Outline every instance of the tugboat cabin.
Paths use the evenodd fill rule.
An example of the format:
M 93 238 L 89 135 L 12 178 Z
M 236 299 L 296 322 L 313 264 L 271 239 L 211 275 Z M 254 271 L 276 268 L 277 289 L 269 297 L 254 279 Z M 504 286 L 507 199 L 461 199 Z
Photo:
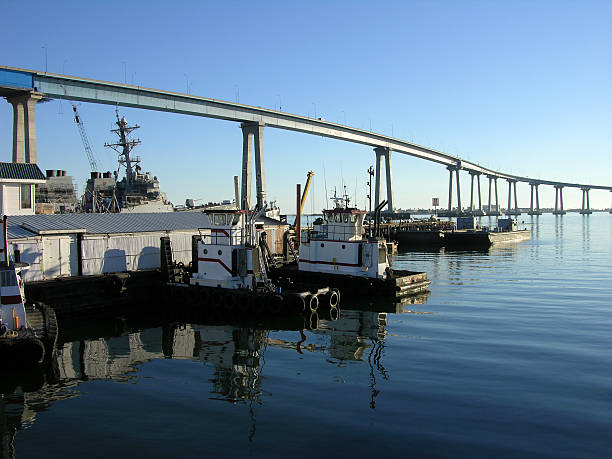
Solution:
M 387 258 L 387 249 L 384 241 L 373 238 L 365 239 L 363 225 L 366 212 L 355 208 L 340 207 L 323 211 L 323 218 L 316 219 L 312 229 L 302 231 L 299 252 L 299 262 L 298 267 L 300 271 L 323 272 L 374 278 L 386 278 L 389 265 Z
M 255 242 L 252 238 L 252 229 L 247 224 L 245 211 L 212 210 L 206 212 L 210 220 L 210 228 L 200 229 L 200 234 L 194 238 L 192 250 L 193 254 L 192 266 L 196 267 L 190 280 L 190 284 L 210 287 L 219 287 L 228 289 L 247 288 L 253 288 L 254 282 L 254 272 L 253 267 Z M 255 254 L 255 261 L 258 266 L 258 254 Z

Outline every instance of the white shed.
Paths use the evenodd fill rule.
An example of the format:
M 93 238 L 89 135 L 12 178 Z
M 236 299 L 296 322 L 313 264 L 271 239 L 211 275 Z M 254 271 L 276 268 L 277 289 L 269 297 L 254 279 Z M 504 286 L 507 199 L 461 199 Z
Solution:
M 33 215 L 35 212 L 35 185 L 46 182 L 45 176 L 36 163 L 12 163 L 0 162 L 0 215 Z

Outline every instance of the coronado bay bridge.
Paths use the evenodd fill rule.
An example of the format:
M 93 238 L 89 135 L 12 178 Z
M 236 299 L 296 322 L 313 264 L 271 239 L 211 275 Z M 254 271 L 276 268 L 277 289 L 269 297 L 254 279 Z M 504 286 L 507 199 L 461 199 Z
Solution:
M 222 119 L 242 123 L 243 141 L 241 208 L 248 208 L 250 201 L 252 147 L 254 143 L 257 202 L 261 207 L 266 199 L 263 135 L 264 127 L 284 129 L 372 146 L 376 155 L 375 190 L 375 203 L 377 208 L 381 200 L 381 176 L 383 158 L 385 162 L 388 210 L 393 211 L 393 185 L 391 167 L 391 152 L 404 154 L 441 164 L 449 171 L 448 216 L 461 213 L 460 172 L 466 171 L 471 177 L 471 194 L 468 215 L 500 215 L 497 179 L 507 180 L 508 186 L 507 214 L 520 215 L 515 185 L 520 181 L 531 186 L 531 202 L 529 215 L 541 215 L 538 190 L 539 185 L 553 186 L 556 191 L 554 214 L 563 214 L 563 187 L 582 189 L 582 213 L 590 213 L 589 193 L 591 189 L 612 191 L 612 186 L 560 182 L 519 176 L 496 171 L 449 154 L 384 135 L 323 120 L 257 107 L 174 92 L 36 71 L 0 66 L 0 96 L 13 105 L 13 162 L 37 163 L 35 113 L 36 103 L 42 100 L 61 99 L 114 105 Z M 483 207 L 480 177 L 488 178 L 488 205 Z M 454 187 L 456 191 L 456 211 L 453 205 Z M 474 188 L 476 183 L 478 202 L 476 206 Z

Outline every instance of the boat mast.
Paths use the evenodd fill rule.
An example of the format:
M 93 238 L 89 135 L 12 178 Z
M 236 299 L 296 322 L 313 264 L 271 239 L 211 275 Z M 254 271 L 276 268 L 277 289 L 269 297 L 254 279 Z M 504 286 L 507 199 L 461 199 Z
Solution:
M 129 192 L 131 185 L 134 181 L 135 177 L 133 166 L 136 167 L 140 162 L 140 157 L 130 157 L 130 153 L 133 148 L 141 143 L 140 139 L 129 139 L 128 137 L 130 133 L 139 128 L 139 125 L 129 126 L 125 118 L 126 117 L 119 118 L 118 108 L 116 108 L 116 120 L 115 124 L 119 127 L 116 129 L 112 129 L 111 132 L 115 133 L 119 138 L 119 142 L 115 143 L 105 143 L 105 147 L 113 148 L 119 155 L 118 162 L 119 162 L 119 166 L 124 165 L 126 169 L 126 183 L 125 194 Z

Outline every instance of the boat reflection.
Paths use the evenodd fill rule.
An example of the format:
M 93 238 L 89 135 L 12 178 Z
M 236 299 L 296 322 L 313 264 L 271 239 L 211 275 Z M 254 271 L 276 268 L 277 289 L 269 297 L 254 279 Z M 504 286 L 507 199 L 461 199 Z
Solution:
M 346 361 L 363 361 L 369 364 L 372 387 L 372 405 L 377 392 L 374 387 L 376 374 L 386 376 L 382 360 L 388 312 L 412 312 L 413 305 L 427 302 L 427 294 L 405 299 L 400 303 L 355 303 L 350 305 L 351 309 L 333 309 L 321 310 L 306 317 L 291 317 L 266 320 L 260 318 L 256 323 L 230 324 L 168 321 L 168 317 L 159 317 L 156 321 L 144 311 L 133 313 L 125 317 L 98 317 L 94 320 L 88 318 L 81 321 L 74 319 L 59 324 L 60 331 L 55 355 L 46 364 L 2 380 L 0 406 L 1 457 L 15 457 L 14 440 L 18 431 L 35 421 L 37 413 L 48 409 L 63 399 L 81 396 L 82 385 L 94 380 L 133 381 L 139 377 L 139 367 L 155 359 L 180 359 L 203 363 L 212 368 L 212 376 L 206 379 L 210 398 L 235 403 L 248 403 L 252 411 L 252 404 L 262 402 L 262 371 L 266 349 L 272 347 L 294 351 L 298 353 L 317 352 L 327 355 L 326 361 L 342 366 Z M 295 333 L 295 340 L 287 339 L 287 331 Z

